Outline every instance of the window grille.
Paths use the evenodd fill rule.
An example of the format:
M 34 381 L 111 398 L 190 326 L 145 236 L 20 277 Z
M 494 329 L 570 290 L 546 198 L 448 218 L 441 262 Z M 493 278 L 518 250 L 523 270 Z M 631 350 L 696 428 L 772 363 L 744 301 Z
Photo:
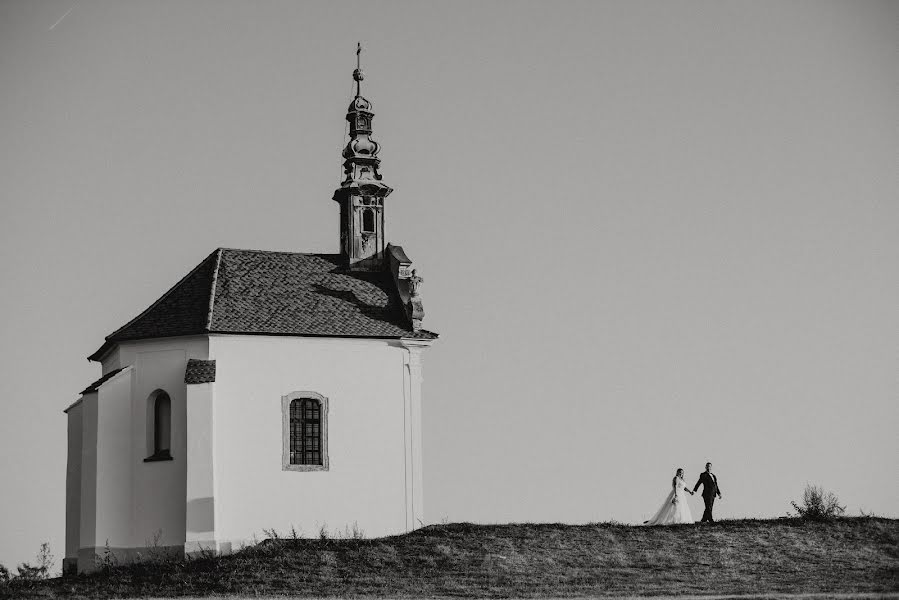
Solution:
M 282 451 L 281 458 L 282 470 L 299 472 L 322 471 L 329 471 L 328 438 L 329 438 L 328 425 L 329 399 L 315 391 L 293 391 L 281 397 L 282 435 Z
M 318 400 L 307 398 L 293 399 L 290 404 L 290 464 L 297 465 L 322 465 L 322 443 L 321 404 Z

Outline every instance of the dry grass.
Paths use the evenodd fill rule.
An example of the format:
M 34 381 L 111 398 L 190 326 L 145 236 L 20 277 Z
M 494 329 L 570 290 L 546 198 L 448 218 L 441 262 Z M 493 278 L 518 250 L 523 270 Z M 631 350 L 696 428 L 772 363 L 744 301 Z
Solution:
M 369 540 L 280 540 L 267 542 L 231 556 L 151 565 L 134 565 L 88 576 L 44 582 L 20 593 L 27 597 L 93 598 L 97 597 L 250 596 L 432 598 L 436 597 L 521 598 L 550 597 L 620 597 L 728 594 L 772 598 L 811 593 L 820 598 L 899 591 L 899 520 L 854 517 L 823 524 L 795 519 L 725 522 L 710 526 L 684 526 L 649 528 L 612 524 L 577 526 L 550 524 L 475 525 L 459 524 L 432 526 L 407 535 Z

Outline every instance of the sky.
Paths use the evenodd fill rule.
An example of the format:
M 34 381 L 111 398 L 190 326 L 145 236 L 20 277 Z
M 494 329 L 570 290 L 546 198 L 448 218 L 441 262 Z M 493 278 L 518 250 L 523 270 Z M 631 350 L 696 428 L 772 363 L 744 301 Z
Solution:
M 338 252 L 338 207 L 330 198 L 338 184 L 357 40 L 363 41 L 364 95 L 373 103 L 384 181 L 395 189 L 386 206 L 387 238 L 405 248 L 423 278 L 424 326 L 442 335 L 424 357 L 423 419 L 425 522 L 641 522 L 658 510 L 678 466 L 692 482 L 710 459 L 723 492 L 716 518 L 781 517 L 810 482 L 837 493 L 849 512 L 899 517 L 899 69 L 899 2 L 301 2 L 45 0 L 0 2 L 0 388 L 0 564 L 31 560 L 44 540 L 63 556 L 66 408 L 101 371 L 86 359 L 111 332 L 143 310 L 216 247 L 312 252 Z M 703 507 L 698 495 L 689 501 L 697 519 Z

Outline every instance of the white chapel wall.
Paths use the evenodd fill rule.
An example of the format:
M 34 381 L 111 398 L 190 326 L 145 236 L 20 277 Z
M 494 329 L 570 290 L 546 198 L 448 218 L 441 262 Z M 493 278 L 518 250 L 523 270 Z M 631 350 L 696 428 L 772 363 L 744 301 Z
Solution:
M 127 365 L 129 363 L 122 364 L 121 359 L 121 352 L 119 346 L 115 346 L 104 355 L 101 361 L 101 375 L 105 375 L 109 372 Z
M 135 548 L 154 546 L 166 547 L 183 545 L 185 541 L 187 448 L 185 367 L 189 358 L 206 358 L 208 351 L 207 338 L 198 336 L 150 340 L 122 344 L 119 353 L 122 364 L 134 364 L 135 377 L 130 406 L 130 427 L 132 476 L 130 486 L 132 495 L 129 546 Z M 171 400 L 171 461 L 143 462 L 152 452 L 152 407 L 149 402 L 152 394 L 158 390 L 166 391 Z
M 128 545 L 130 536 L 131 476 L 131 443 L 128 425 L 131 417 L 130 404 L 133 370 L 125 370 L 103 384 L 98 390 L 96 396 L 96 495 L 94 513 L 95 525 L 92 546 L 102 553 L 107 544 L 114 549 Z M 91 543 L 82 542 L 82 547 L 91 548 Z
M 82 403 L 78 403 L 67 410 L 67 456 L 66 479 L 66 518 L 65 541 L 65 558 L 69 561 L 77 558 L 80 541 L 81 507 L 82 449 L 82 431 L 83 409 Z M 64 568 L 71 568 L 67 563 Z
M 79 407 L 81 415 L 81 482 L 79 498 L 79 517 L 77 558 L 79 570 L 84 570 L 86 564 L 94 560 L 94 549 L 96 545 L 97 459 L 97 443 L 98 439 L 97 424 L 97 392 L 83 394 Z
M 238 544 L 271 527 L 285 534 L 294 525 L 303 536 L 315 536 L 323 524 L 333 533 L 357 523 L 368 537 L 400 533 L 416 526 L 407 516 L 407 492 L 412 484 L 406 469 L 413 444 L 407 429 L 407 377 L 404 373 L 407 351 L 380 340 L 251 336 L 210 336 L 210 358 L 216 359 L 217 371 L 213 404 L 214 416 L 216 539 Z M 295 391 L 314 391 L 329 399 L 328 432 L 329 471 L 282 471 L 282 396 Z
M 78 405 L 81 438 L 80 467 L 79 571 L 87 568 L 108 547 L 125 559 L 150 544 L 164 547 L 207 546 L 207 542 L 233 542 L 235 548 L 269 528 L 287 532 L 293 525 L 304 535 L 313 537 L 324 524 L 332 533 L 357 524 L 369 537 L 401 533 L 421 525 L 420 383 L 410 353 L 394 341 L 228 335 L 174 338 L 123 343 L 115 353 L 117 365 L 134 367 L 114 377 Z M 282 471 L 282 396 L 297 391 L 313 391 L 329 398 L 329 470 L 325 472 Z M 172 406 L 172 461 L 144 462 L 148 455 L 148 398 L 158 389 L 170 395 Z M 188 358 L 216 359 L 216 383 L 190 386 L 196 397 L 190 433 L 188 427 L 188 387 L 183 380 Z M 199 511 L 188 525 L 192 493 Z M 193 462 L 192 486 L 188 483 L 188 459 Z M 188 434 L 197 446 L 188 457 Z M 214 465 L 208 476 L 197 472 Z M 77 510 L 73 501 L 66 511 Z
M 118 367 L 132 366 L 102 384 L 96 392 L 84 395 L 81 402 L 69 410 L 69 457 L 67 472 L 73 483 L 67 487 L 67 557 L 78 556 L 78 570 L 92 570 L 98 556 L 103 556 L 107 547 L 120 559 L 132 558 L 146 546 L 182 547 L 185 541 L 186 453 L 186 388 L 184 374 L 188 358 L 207 358 L 208 342 L 204 335 L 122 343 L 103 363 L 104 374 Z M 164 390 L 171 399 L 171 461 L 145 462 L 152 449 L 152 427 L 148 428 L 149 399 L 155 390 Z M 76 475 L 80 480 L 77 491 L 74 482 Z

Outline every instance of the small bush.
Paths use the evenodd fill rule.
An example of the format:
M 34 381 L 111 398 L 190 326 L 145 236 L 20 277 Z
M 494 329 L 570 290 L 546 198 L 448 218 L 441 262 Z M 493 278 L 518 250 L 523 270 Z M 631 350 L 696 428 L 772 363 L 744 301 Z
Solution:
M 335 539 L 352 540 L 361 540 L 365 539 L 365 535 L 364 530 L 360 528 L 357 521 L 354 521 L 351 528 L 349 524 L 345 524 L 342 531 L 335 531 L 333 535 Z
M 823 487 L 807 484 L 803 496 L 802 503 L 798 505 L 795 501 L 791 503 L 797 514 L 801 518 L 809 520 L 825 521 L 834 519 L 843 515 L 845 511 L 845 506 L 840 505 L 837 496 L 831 492 L 824 491 Z
M 17 567 L 17 574 L 13 579 L 18 583 L 33 582 L 48 579 L 54 562 L 54 557 L 50 549 L 49 543 L 45 542 L 41 544 L 38 554 L 36 556 L 36 564 L 22 563 Z M 9 577 L 8 571 L 3 568 L 7 578 Z M 0 574 L 0 580 L 4 576 Z
M 0 588 L 8 584 L 10 579 L 10 574 L 8 570 L 4 565 L 0 564 Z
M 26 562 L 27 563 L 22 563 L 17 566 L 17 574 L 14 578 L 16 582 L 30 582 L 42 580 L 47 578 L 47 572 L 39 567 Z
M 50 570 L 54 564 L 55 558 L 51 552 L 49 543 L 45 542 L 41 544 L 37 557 L 38 567 L 43 570 L 49 578 Z
M 104 572 L 108 572 L 119 566 L 118 563 L 118 559 L 115 554 L 111 549 L 109 544 L 109 540 L 107 538 L 105 545 L 103 555 L 95 557 L 95 563 L 98 569 Z
M 360 528 L 357 521 L 354 521 L 351 532 L 351 539 L 356 540 L 360 540 L 365 539 L 365 534 L 364 530 Z

